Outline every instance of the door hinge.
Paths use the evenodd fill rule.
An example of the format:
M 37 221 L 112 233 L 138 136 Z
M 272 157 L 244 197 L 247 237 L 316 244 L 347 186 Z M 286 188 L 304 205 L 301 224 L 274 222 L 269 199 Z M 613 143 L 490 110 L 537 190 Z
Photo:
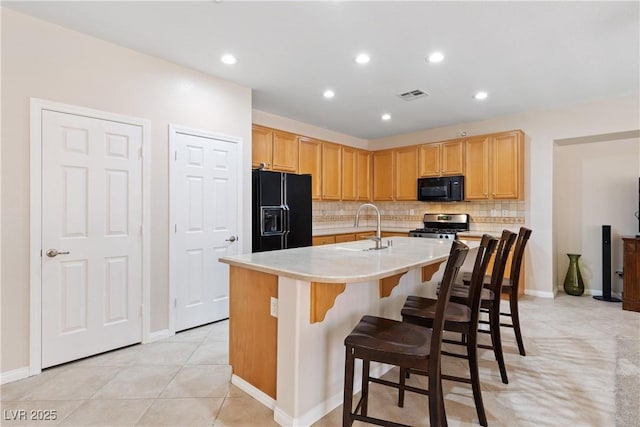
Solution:
M 177 233 L 177 224 L 178 223 L 174 224 L 174 233 Z
M 139 159 L 142 159 L 143 157 L 143 147 L 141 146 L 138 151 L 139 155 Z
M 174 308 L 177 308 L 177 298 L 174 298 Z
M 174 160 L 177 161 L 177 151 L 178 150 L 174 151 Z

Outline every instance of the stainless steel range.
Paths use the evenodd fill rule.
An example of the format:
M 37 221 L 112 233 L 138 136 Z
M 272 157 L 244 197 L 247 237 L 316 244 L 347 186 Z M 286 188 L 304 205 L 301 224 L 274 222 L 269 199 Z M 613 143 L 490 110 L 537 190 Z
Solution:
M 417 237 L 430 238 L 447 239 L 452 240 L 456 238 L 456 233 L 469 230 L 469 214 L 434 214 L 426 213 L 423 218 L 424 228 L 412 230 L 409 233 L 409 237 Z

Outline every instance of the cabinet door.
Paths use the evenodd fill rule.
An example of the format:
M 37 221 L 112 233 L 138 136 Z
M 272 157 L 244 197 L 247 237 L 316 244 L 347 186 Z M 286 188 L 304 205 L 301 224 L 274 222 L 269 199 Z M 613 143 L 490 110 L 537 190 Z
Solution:
M 491 141 L 492 145 L 491 150 L 491 169 L 492 173 L 491 188 L 491 195 L 493 199 L 517 199 L 522 197 L 522 191 L 523 187 L 522 178 L 523 174 L 522 155 L 523 146 L 520 132 L 511 132 L 492 136 Z
M 322 199 L 327 200 L 340 200 L 341 196 L 341 184 L 342 180 L 341 173 L 341 146 L 339 145 L 326 142 L 322 142 Z
M 341 200 L 356 200 L 357 192 L 357 178 L 356 174 L 357 168 L 357 163 L 356 149 L 344 146 L 341 147 L 342 153 L 342 195 Z
M 303 137 L 299 137 L 299 164 L 298 173 L 303 174 L 312 174 L 312 199 L 319 200 L 321 197 L 322 172 L 321 167 L 321 142 L 310 138 Z
M 266 169 L 272 169 L 272 164 L 273 132 L 269 129 L 254 125 L 252 128 L 252 168 L 259 168 L 263 162 Z
M 418 152 L 417 147 L 407 147 L 395 150 L 395 200 L 417 200 L 418 157 Z
M 273 134 L 273 169 L 286 172 L 298 173 L 298 143 L 296 135 L 284 132 L 274 131 Z
M 437 143 L 433 143 L 419 146 L 419 175 L 422 177 L 432 177 L 440 175 L 440 159 L 441 145 Z
M 336 235 L 327 235 L 325 236 L 312 236 L 312 245 L 315 246 L 320 245 L 331 244 L 336 243 L 335 236 Z
M 465 147 L 466 155 L 465 168 L 466 172 L 465 179 L 465 200 L 489 199 L 489 137 L 483 135 L 482 137 L 470 138 L 466 140 Z
M 371 200 L 371 153 L 363 150 L 358 150 L 356 155 L 357 159 L 357 200 L 363 201 L 367 201 Z
M 465 154 L 464 140 L 455 140 L 453 141 L 445 142 L 440 145 L 441 149 L 440 151 L 441 155 L 441 175 L 464 175 L 464 152 Z
M 335 243 L 338 243 L 351 242 L 356 240 L 356 235 L 352 233 L 348 233 L 350 234 L 340 234 L 335 236 Z
M 393 165 L 394 157 L 392 150 L 386 150 L 373 152 L 373 200 L 393 200 L 393 195 L 394 169 Z

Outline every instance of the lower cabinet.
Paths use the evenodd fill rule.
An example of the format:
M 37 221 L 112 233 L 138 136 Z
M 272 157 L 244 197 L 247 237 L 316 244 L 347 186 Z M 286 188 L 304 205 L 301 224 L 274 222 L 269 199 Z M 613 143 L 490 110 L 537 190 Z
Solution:
M 312 239 L 312 245 L 315 246 L 321 245 L 332 244 L 336 243 L 335 235 L 326 235 L 324 236 L 313 236 Z
M 628 237 L 623 237 L 623 248 L 624 252 L 623 257 L 623 282 L 622 305 L 622 309 L 625 310 L 640 312 L 640 238 Z
M 315 236 L 312 237 L 312 244 L 313 246 L 337 243 L 349 242 L 362 240 L 375 235 L 375 231 L 365 231 L 367 232 L 353 233 L 344 233 L 331 235 Z M 382 237 L 401 236 L 407 237 L 409 233 L 387 232 L 382 232 Z

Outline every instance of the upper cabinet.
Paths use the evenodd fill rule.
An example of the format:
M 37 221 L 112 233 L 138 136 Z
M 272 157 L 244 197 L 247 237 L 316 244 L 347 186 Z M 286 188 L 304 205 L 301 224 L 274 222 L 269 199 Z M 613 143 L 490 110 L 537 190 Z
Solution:
M 507 132 L 470 138 L 466 140 L 465 147 L 466 152 L 465 195 L 465 200 L 500 199 L 507 199 L 518 200 L 523 198 L 523 163 L 524 137 L 521 131 Z
M 303 174 L 312 174 L 312 199 L 319 200 L 322 195 L 322 164 L 321 149 L 322 145 L 321 141 L 305 137 L 299 137 L 299 164 L 298 173 Z
M 465 144 L 463 139 L 458 139 L 444 142 L 426 144 L 419 146 L 419 176 L 424 177 L 433 177 L 449 175 L 464 175 Z
M 357 150 L 356 156 L 357 172 L 356 170 L 357 176 L 357 200 L 362 201 L 371 201 L 371 177 L 372 173 L 371 162 L 371 153 L 364 150 Z
M 342 177 L 341 200 L 357 200 L 357 149 L 351 147 L 343 146 L 341 147 L 342 155 Z
M 340 200 L 342 195 L 342 150 L 340 145 L 327 142 L 322 142 L 322 200 Z
M 264 164 L 265 169 L 277 171 L 312 175 L 312 196 L 313 200 L 378 201 L 392 200 L 403 201 L 417 200 L 417 177 L 465 175 L 465 200 L 522 200 L 524 196 L 523 166 L 524 162 L 524 134 L 520 131 L 511 131 L 371 152 L 352 147 L 314 139 L 254 124 L 252 134 L 252 166 L 256 168 Z
M 252 168 L 259 168 L 263 163 L 265 168 L 266 169 L 272 169 L 273 138 L 273 130 L 254 125 L 252 128 Z
M 393 150 L 395 163 L 394 168 L 394 200 L 417 200 L 418 157 L 418 148 L 414 145 Z
M 256 125 L 252 126 L 252 167 L 257 168 L 264 164 L 265 169 L 269 170 L 298 173 L 298 137 L 293 134 Z
M 382 151 L 376 151 L 372 153 L 373 165 L 373 200 L 394 200 L 394 155 L 393 150 L 384 150 Z

